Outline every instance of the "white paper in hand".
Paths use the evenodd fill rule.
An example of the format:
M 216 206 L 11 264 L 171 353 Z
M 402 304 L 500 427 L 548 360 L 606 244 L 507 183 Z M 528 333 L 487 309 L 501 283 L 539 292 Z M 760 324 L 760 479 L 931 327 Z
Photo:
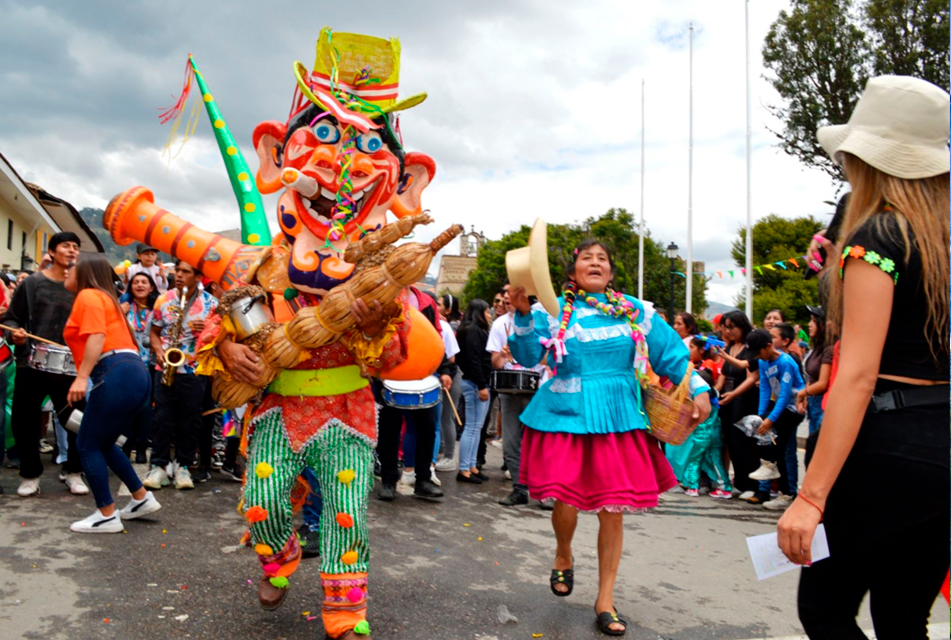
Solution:
M 793 570 L 799 566 L 789 561 L 778 546 L 778 540 L 776 532 L 747 538 L 747 544 L 758 580 L 763 580 Z M 811 551 L 813 564 L 814 563 L 829 557 L 829 548 L 824 525 L 820 523 L 817 528 L 813 538 Z

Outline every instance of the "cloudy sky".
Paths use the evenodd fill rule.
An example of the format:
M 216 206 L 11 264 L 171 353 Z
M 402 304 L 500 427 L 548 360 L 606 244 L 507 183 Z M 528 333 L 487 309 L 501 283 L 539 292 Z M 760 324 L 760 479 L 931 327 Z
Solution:
M 746 217 L 744 23 L 743 0 L 666 0 L 662 2 L 527 0 L 472 2 L 289 2 L 267 5 L 246 0 L 212 3 L 175 0 L 131 2 L 0 2 L 0 150 L 24 178 L 77 205 L 103 207 L 114 194 L 139 183 L 155 191 L 157 203 L 202 227 L 214 230 L 238 226 L 237 206 L 205 114 L 194 137 L 169 164 L 161 155 L 169 132 L 156 115 L 178 95 L 188 52 L 193 54 L 252 169 L 257 165 L 250 138 L 256 122 L 286 119 L 294 87 L 293 60 L 310 65 L 320 27 L 402 39 L 401 96 L 427 91 L 430 99 L 404 114 L 400 124 L 407 147 L 433 156 L 438 175 L 423 197 L 441 228 L 456 221 L 494 238 L 540 216 L 553 223 L 578 221 L 616 206 L 637 213 L 640 207 L 641 81 L 646 82 L 646 223 L 655 239 L 685 247 L 687 238 L 689 89 L 688 23 L 694 24 L 694 259 L 705 261 L 708 270 L 733 268 L 729 246 Z M 753 216 L 814 214 L 826 220 L 837 186 L 820 171 L 806 168 L 779 150 L 769 129 L 778 127 L 765 108 L 779 100 L 764 79 L 759 50 L 769 26 L 789 3 L 784 0 L 754 0 L 750 8 L 753 91 Z M 730 304 L 741 285 L 713 280 L 707 297 Z M 273 211 L 275 197 L 264 202 Z

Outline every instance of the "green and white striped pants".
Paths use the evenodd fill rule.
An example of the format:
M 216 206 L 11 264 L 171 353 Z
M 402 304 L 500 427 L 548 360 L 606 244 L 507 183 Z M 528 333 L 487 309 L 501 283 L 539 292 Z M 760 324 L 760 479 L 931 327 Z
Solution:
M 327 574 L 366 573 L 368 569 L 369 549 L 367 518 L 368 496 L 373 484 L 372 448 L 367 439 L 337 420 L 326 425 L 300 452 L 294 452 L 285 433 L 281 409 L 274 409 L 256 423 L 250 446 L 243 508 L 262 507 L 268 515 L 264 520 L 250 524 L 253 545 L 266 544 L 276 552 L 283 548 L 294 532 L 290 494 L 296 479 L 306 465 L 311 467 L 319 480 L 323 499 L 323 506 L 320 523 L 321 572 Z

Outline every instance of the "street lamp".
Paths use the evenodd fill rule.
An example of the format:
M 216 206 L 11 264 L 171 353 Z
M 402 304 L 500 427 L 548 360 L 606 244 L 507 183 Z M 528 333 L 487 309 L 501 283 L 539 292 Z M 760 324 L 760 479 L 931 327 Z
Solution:
M 668 317 L 671 321 L 671 323 L 674 316 L 674 287 L 675 283 L 674 279 L 675 271 L 675 262 L 678 257 L 678 251 L 679 247 L 672 241 L 666 248 L 666 255 L 670 261 L 670 269 L 669 273 L 670 285 L 670 295 L 668 313 Z

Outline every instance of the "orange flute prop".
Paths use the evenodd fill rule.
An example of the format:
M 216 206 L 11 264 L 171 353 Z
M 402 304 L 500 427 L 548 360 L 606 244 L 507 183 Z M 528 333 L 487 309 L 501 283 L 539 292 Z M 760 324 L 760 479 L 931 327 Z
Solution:
M 245 245 L 204 230 L 155 205 L 153 193 L 149 189 L 140 186 L 131 188 L 113 198 L 106 208 L 103 220 L 104 225 L 116 243 L 123 246 L 139 241 L 166 253 L 189 264 L 227 290 L 240 285 L 244 277 L 271 247 Z

